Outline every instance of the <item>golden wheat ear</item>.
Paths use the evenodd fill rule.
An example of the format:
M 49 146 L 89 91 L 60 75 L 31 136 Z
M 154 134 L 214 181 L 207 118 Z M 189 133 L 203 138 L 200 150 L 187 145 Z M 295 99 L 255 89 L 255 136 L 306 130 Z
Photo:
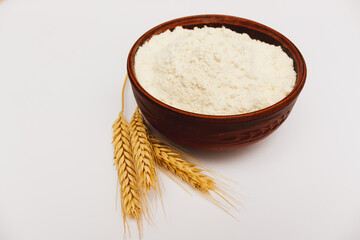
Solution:
M 130 129 L 131 137 L 131 143 L 136 166 L 139 174 L 140 184 L 143 189 L 144 193 L 149 192 L 152 188 L 156 193 L 159 189 L 159 184 L 157 175 L 155 167 L 155 162 L 153 154 L 152 145 L 148 138 L 148 133 L 147 127 L 144 123 L 143 117 L 139 111 L 138 106 L 134 113 L 130 123 L 131 131 Z
M 122 211 L 124 228 L 124 238 L 126 235 L 126 230 L 130 228 L 127 223 L 127 217 L 136 219 L 140 239 L 142 235 L 142 210 L 141 193 L 139 187 L 139 182 L 135 166 L 131 144 L 130 127 L 123 113 L 124 107 L 124 92 L 127 78 L 125 78 L 122 93 L 122 109 L 113 125 L 114 164 L 116 166 L 120 188 L 120 194 Z
M 208 168 L 186 160 L 188 156 L 175 147 L 162 141 L 161 141 L 152 134 L 150 134 L 150 138 L 153 148 L 157 165 L 165 170 L 167 170 L 197 191 L 207 199 L 229 214 L 234 217 L 229 210 L 229 206 L 237 211 L 236 205 L 241 205 L 240 202 L 233 197 L 219 186 L 227 186 L 218 179 L 211 176 L 215 172 Z M 216 195 L 226 203 L 222 202 L 213 196 Z
M 127 216 L 136 219 L 139 225 L 141 218 L 141 211 L 142 209 L 141 204 L 140 191 L 138 185 L 138 180 L 136 171 L 133 159 L 130 138 L 130 128 L 123 114 L 121 112 L 118 118 L 115 122 L 113 127 L 114 133 L 114 164 L 116 165 L 118 176 L 120 188 L 121 203 L 123 215 L 124 224 Z
M 148 193 L 153 189 L 155 193 L 155 197 L 158 193 L 161 199 L 160 187 L 157 174 L 155 167 L 155 162 L 153 154 L 152 145 L 148 138 L 148 131 L 147 127 L 144 123 L 144 120 L 142 115 L 137 107 L 130 122 L 130 129 L 131 143 L 135 165 L 139 179 L 143 203 L 146 215 L 146 219 L 148 222 L 152 222 L 151 212 L 148 204 L 150 200 Z

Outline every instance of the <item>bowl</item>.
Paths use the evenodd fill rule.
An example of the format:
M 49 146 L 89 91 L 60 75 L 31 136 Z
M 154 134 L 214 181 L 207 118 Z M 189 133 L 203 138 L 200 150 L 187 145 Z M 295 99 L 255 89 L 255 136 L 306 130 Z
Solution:
M 179 144 L 193 148 L 205 150 L 220 151 L 236 149 L 256 142 L 266 137 L 276 130 L 286 119 L 290 113 L 304 85 L 306 77 L 306 67 L 304 59 L 299 51 L 293 43 L 280 33 L 266 26 L 256 22 L 242 18 L 232 16 L 220 15 L 196 15 L 177 19 L 166 22 L 155 27 L 148 31 L 138 39 L 131 49 L 127 61 L 127 70 L 135 99 L 145 119 L 157 130 L 162 134 L 171 140 Z M 260 40 L 264 42 L 278 46 L 294 61 L 294 68 L 297 74 L 296 82 L 294 88 L 284 99 L 277 103 L 268 107 L 257 111 L 244 114 L 220 116 L 198 114 L 181 110 L 168 105 L 158 100 L 149 94 L 139 83 L 136 77 L 134 67 L 135 55 L 139 47 L 141 46 L 153 36 L 161 33 L 169 29 L 171 30 L 178 26 L 189 29 L 196 27 L 202 27 L 206 25 L 210 27 L 226 27 L 240 33 L 247 33 L 251 38 Z

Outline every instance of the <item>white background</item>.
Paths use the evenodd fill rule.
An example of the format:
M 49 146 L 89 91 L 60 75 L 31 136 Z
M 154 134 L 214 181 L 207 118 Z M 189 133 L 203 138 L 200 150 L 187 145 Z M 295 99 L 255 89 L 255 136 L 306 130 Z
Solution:
M 279 31 L 293 41 L 305 57 L 308 69 L 307 82 L 290 116 L 276 132 L 266 139 L 252 146 L 231 152 L 215 153 L 192 151 L 192 156 L 240 184 L 233 186 L 236 191 L 247 196 L 240 199 L 243 205 L 235 220 L 195 193 L 190 195 L 166 176 L 162 175 L 166 219 L 160 207 L 153 209 L 156 227 L 145 225 L 143 240 L 194 239 L 265 240 L 360 240 L 360 167 L 359 140 L 360 32 L 360 4 L 359 0 L 325 1 L 242 1 L 238 0 L 206 1 L 183 0 L 178 2 L 154 0 L 146 1 L 101 0 L 4 0 L 0 5 L 0 240 L 96 239 L 117 240 L 123 237 L 121 210 L 116 208 L 116 174 L 112 163 L 111 126 L 121 107 L 121 87 L 126 71 L 126 59 L 131 46 L 145 31 L 167 20 L 189 15 L 213 13 L 232 15 L 255 20 Z M 131 90 L 126 88 L 126 117 L 130 118 L 135 106 Z M 135 230 L 132 239 L 138 239 Z

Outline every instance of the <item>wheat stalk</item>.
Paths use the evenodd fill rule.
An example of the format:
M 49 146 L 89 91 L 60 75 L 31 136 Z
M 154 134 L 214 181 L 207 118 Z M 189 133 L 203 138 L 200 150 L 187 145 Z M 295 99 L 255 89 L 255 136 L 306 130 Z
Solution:
M 138 219 L 140 215 L 141 210 L 140 199 L 140 195 L 137 176 L 134 164 L 132 155 L 132 151 L 130 141 L 130 129 L 128 124 L 123 114 L 121 112 L 118 118 L 115 122 L 114 127 L 114 153 L 115 159 L 114 163 L 117 167 L 118 174 L 120 185 L 121 193 L 121 197 L 123 212 L 129 216 Z
M 124 92 L 127 79 L 125 77 L 122 93 L 122 110 L 113 125 L 114 163 L 117 170 L 121 193 L 121 202 L 125 233 L 128 227 L 127 222 L 127 216 L 136 219 L 140 238 L 142 234 L 142 229 L 141 220 L 143 215 L 150 219 L 146 193 L 152 189 L 161 196 L 157 174 L 155 165 L 170 172 L 183 181 L 187 183 L 192 187 L 200 192 L 201 194 L 231 215 L 226 209 L 225 206 L 213 197 L 212 193 L 216 194 L 223 199 L 229 204 L 234 207 L 229 200 L 235 200 L 219 187 L 219 181 L 209 175 L 216 173 L 214 171 L 204 166 L 200 163 L 197 164 L 186 160 L 192 158 L 180 150 L 172 146 L 161 141 L 149 132 L 142 115 L 137 107 L 129 125 L 123 113 L 124 109 Z M 146 214 L 141 214 L 144 209 Z
M 122 109 L 113 125 L 113 133 L 114 155 L 114 165 L 116 165 L 120 187 L 121 206 L 123 215 L 124 229 L 126 232 L 126 218 L 129 217 L 136 219 L 139 231 L 139 235 L 141 238 L 141 213 L 142 209 L 141 200 L 141 193 L 138 184 L 139 184 L 136 170 L 133 159 L 130 137 L 130 127 L 123 113 L 124 107 L 124 92 L 127 79 L 125 77 L 122 93 Z
M 143 119 L 142 115 L 137 107 L 130 122 L 130 126 L 131 144 L 136 167 L 138 171 L 140 182 L 144 194 L 152 189 L 156 192 L 159 190 L 159 184 L 155 167 L 152 145 L 148 138 L 148 131 Z

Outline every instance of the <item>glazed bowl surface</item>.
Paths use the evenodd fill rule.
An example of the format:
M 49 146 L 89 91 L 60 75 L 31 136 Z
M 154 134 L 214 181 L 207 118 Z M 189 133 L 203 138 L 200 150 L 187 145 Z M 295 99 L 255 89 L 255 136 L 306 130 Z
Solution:
M 276 130 L 286 119 L 290 113 L 305 83 L 306 75 L 306 67 L 304 59 L 299 51 L 293 43 L 280 33 L 266 26 L 256 22 L 242 18 L 223 15 L 196 15 L 177 19 L 166 22 L 155 27 L 148 31 L 138 39 L 131 49 L 127 61 L 127 70 L 136 102 L 145 118 L 152 126 L 165 136 L 175 142 L 188 147 L 205 150 L 220 151 L 236 149 L 256 142 L 264 138 Z M 295 86 L 288 96 L 279 102 L 266 108 L 253 112 L 244 114 L 220 116 L 196 114 L 178 109 L 168 105 L 158 100 L 152 96 L 140 85 L 136 76 L 134 67 L 135 57 L 137 50 L 141 46 L 153 36 L 161 33 L 169 29 L 172 30 L 179 25 L 185 28 L 192 29 L 195 27 L 202 27 L 206 25 L 210 27 L 226 27 L 240 33 L 246 33 L 252 38 L 281 47 L 284 52 L 294 61 L 294 68 L 297 75 Z

